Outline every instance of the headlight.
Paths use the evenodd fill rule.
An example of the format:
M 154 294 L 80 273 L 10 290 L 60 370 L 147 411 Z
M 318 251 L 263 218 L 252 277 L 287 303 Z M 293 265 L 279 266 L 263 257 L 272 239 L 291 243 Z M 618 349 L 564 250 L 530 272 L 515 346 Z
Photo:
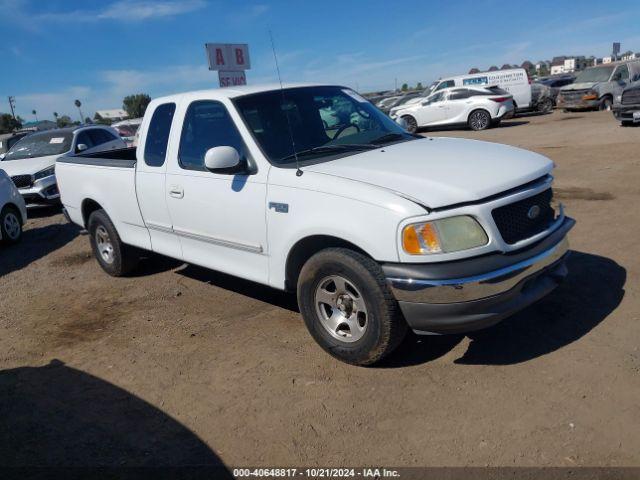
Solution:
M 485 231 L 475 219 L 469 216 L 457 216 L 433 221 L 413 224 L 404 227 L 402 235 L 402 242 L 404 251 L 413 255 L 418 255 L 455 252 L 485 245 L 488 243 L 488 237 Z
M 51 166 L 34 174 L 34 180 L 42 179 L 43 178 L 54 175 L 55 173 L 55 166 Z
M 591 90 L 590 90 L 581 98 L 584 100 L 597 100 L 599 97 L 598 92 Z

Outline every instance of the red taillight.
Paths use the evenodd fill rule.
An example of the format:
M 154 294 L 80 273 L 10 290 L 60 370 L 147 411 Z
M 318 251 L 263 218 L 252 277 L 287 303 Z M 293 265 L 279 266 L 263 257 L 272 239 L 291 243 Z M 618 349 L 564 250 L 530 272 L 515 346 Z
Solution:
M 492 101 L 501 103 L 504 102 L 511 100 L 512 97 L 494 97 L 489 99 L 492 100 Z

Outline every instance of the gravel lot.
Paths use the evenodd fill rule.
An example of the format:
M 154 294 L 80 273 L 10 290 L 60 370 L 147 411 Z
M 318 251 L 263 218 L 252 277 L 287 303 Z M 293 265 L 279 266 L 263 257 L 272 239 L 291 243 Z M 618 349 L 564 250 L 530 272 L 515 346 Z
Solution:
M 548 298 L 493 328 L 467 336 L 409 337 L 397 353 L 376 368 L 359 368 L 342 364 L 321 351 L 308 334 L 296 309 L 295 298 L 259 285 L 159 257 L 146 259 L 135 277 L 115 280 L 102 272 L 91 255 L 87 238 L 54 211 L 32 212 L 22 244 L 0 251 L 0 465 L 173 465 L 221 462 L 228 466 L 364 465 L 435 466 L 640 465 L 640 311 L 639 282 L 640 128 L 622 128 L 607 112 L 555 114 L 517 118 L 486 132 L 442 131 L 427 134 L 475 138 L 519 146 L 547 155 L 557 163 L 556 192 L 578 223 L 573 232 L 569 279 Z

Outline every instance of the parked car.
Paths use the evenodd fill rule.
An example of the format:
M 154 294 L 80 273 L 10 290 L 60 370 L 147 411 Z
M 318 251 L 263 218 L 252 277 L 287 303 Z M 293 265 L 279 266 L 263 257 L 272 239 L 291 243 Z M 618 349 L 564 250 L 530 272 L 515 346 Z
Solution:
M 111 126 L 119 135 L 126 143 L 127 147 L 136 146 L 137 132 L 142 122 L 142 118 L 137 118 L 135 119 L 129 119 L 114 123 Z
M 22 235 L 22 228 L 27 219 L 27 212 L 24 200 L 6 172 L 0 168 L 0 242 L 4 244 L 10 244 L 18 242 Z
M 382 109 L 390 105 L 402 97 L 399 95 L 395 95 L 393 96 L 387 97 L 382 99 L 376 104 L 378 108 Z
M 6 153 L 10 148 L 22 138 L 32 132 L 13 132 L 15 133 L 1 134 L 0 137 L 0 154 Z
M 532 98 L 531 106 L 533 111 L 544 113 L 548 113 L 552 111 L 554 107 L 554 103 L 552 99 L 551 89 L 547 86 L 540 83 L 533 82 L 531 86 Z
M 531 110 L 533 106 L 532 101 L 531 82 L 525 69 L 519 68 L 514 69 L 509 69 L 450 77 L 437 81 L 429 87 L 429 94 L 434 93 L 446 88 L 459 87 L 485 87 L 496 86 L 506 91 L 513 96 L 513 101 L 516 112 Z
M 552 76 L 541 78 L 532 84 L 532 87 L 537 83 L 544 85 L 550 88 L 550 96 L 555 107 L 557 101 L 557 97 L 561 87 L 574 83 L 576 76 L 572 74 L 561 74 Z
M 557 98 L 557 106 L 567 111 L 594 110 L 611 110 L 615 97 L 621 94 L 624 89 L 640 67 L 640 60 L 611 63 L 588 68 L 579 73 L 574 83 L 561 88 Z
M 416 99 L 420 99 L 424 97 L 423 92 L 422 91 L 418 92 L 412 92 L 405 94 L 398 98 L 394 101 L 388 104 L 386 104 L 380 108 L 384 113 L 389 113 L 393 108 L 397 108 L 407 104 L 409 102 Z
M 566 274 L 567 233 L 575 223 L 552 203 L 553 161 L 539 154 L 504 145 L 455 138 L 426 138 L 410 134 L 355 92 L 342 86 L 290 86 L 283 87 L 235 87 L 175 95 L 151 100 L 143 120 L 139 149 L 59 157 L 56 169 L 65 211 L 71 221 L 86 228 L 96 259 L 105 272 L 114 276 L 126 275 L 134 269 L 141 250 L 148 250 L 297 294 L 300 311 L 313 338 L 330 354 L 351 364 L 370 365 L 396 349 L 408 327 L 419 333 L 458 333 L 490 326 L 548 294 Z M 352 113 L 368 121 L 328 132 L 319 117 L 325 101 L 351 105 Z
M 390 114 L 392 119 L 401 120 L 405 123 L 408 131 L 413 132 L 422 127 L 452 125 L 465 125 L 474 130 L 483 130 L 499 123 L 503 118 L 512 116 L 514 112 L 513 97 L 507 92 L 497 87 L 488 88 L 453 88 L 437 91 L 419 103 L 414 103 L 402 108 L 392 110 Z
M 620 96 L 616 98 L 613 107 L 613 113 L 616 119 L 620 121 L 623 126 L 640 125 L 640 79 L 626 87 Z
M 82 152 L 88 153 L 103 150 L 125 148 L 126 144 L 113 129 L 103 126 L 79 126 L 34 133 L 21 139 L 5 154 L 0 155 L 0 168 L 6 171 L 10 176 L 29 206 L 44 206 L 58 204 L 60 199 L 55 173 L 55 162 L 57 157 L 64 155 L 71 155 Z

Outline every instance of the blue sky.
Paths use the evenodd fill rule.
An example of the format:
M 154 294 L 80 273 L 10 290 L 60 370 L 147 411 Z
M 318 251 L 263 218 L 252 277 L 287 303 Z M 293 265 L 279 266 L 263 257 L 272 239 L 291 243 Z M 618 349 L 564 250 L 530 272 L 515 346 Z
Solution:
M 609 2 L 596 1 L 516 0 L 430 1 L 413 3 L 370 0 L 258 2 L 199 0 L 0 0 L 0 57 L 2 61 L 0 80 L 0 111 L 8 111 L 7 95 L 15 95 L 18 114 L 31 121 L 31 109 L 37 109 L 39 118 L 52 118 L 53 111 L 77 117 L 73 99 L 81 99 L 85 115 L 93 116 L 96 109 L 119 108 L 126 94 L 142 92 L 155 96 L 188 90 L 217 87 L 217 75 L 208 71 L 203 45 L 207 42 L 249 43 L 252 65 L 247 77 L 249 83 L 273 82 L 276 78 L 268 31 L 272 29 L 284 81 L 314 81 L 346 84 L 363 91 L 394 87 L 394 81 L 426 84 L 444 75 L 464 73 L 471 67 L 484 67 L 575 54 L 603 56 L 610 53 L 612 41 L 622 41 L 622 50 L 640 51 L 640 4 L 637 0 Z

